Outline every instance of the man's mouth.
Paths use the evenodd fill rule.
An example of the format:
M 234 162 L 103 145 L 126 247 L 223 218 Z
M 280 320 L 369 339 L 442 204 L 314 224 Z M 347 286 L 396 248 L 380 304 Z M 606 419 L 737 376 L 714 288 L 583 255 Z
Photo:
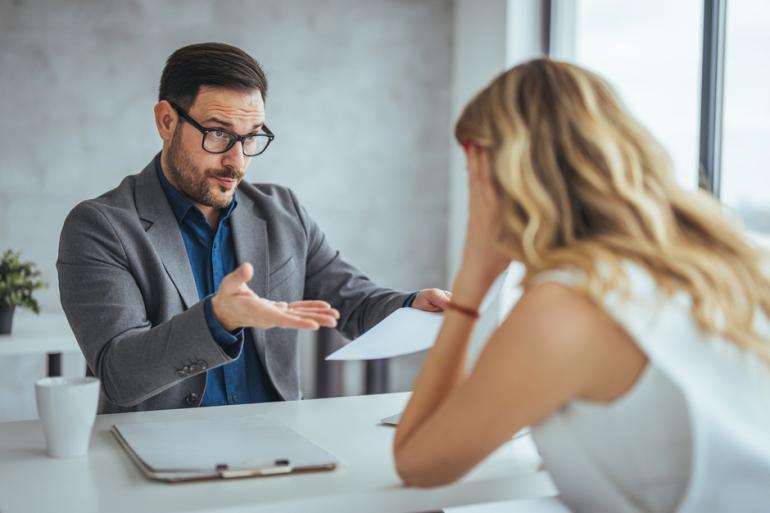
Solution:
M 223 187 L 228 190 L 235 188 L 241 180 L 241 176 L 231 174 L 211 175 L 211 178 L 221 187 Z
M 238 184 L 239 180 L 233 177 L 214 176 L 216 177 L 213 177 L 217 184 L 224 188 L 228 190 L 234 188 Z

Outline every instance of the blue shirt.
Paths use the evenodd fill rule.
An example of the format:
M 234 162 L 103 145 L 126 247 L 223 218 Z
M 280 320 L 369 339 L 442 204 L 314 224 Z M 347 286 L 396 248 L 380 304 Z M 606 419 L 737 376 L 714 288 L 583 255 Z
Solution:
M 155 167 L 159 180 L 179 225 L 193 273 L 199 297 L 204 303 L 204 310 L 208 326 L 214 339 L 227 351 L 228 345 L 232 350 L 239 341 L 243 339 L 243 348 L 238 358 L 230 363 L 207 371 L 207 382 L 201 406 L 208 406 L 276 401 L 280 399 L 257 355 L 251 331 L 240 329 L 233 333 L 226 331 L 214 317 L 210 299 L 218 289 L 223 278 L 237 267 L 230 223 L 230 218 L 237 205 L 236 195 L 228 208 L 222 211 L 216 227 L 212 230 L 202 212 L 179 193 L 164 176 L 160 165 L 160 153 L 155 160 Z

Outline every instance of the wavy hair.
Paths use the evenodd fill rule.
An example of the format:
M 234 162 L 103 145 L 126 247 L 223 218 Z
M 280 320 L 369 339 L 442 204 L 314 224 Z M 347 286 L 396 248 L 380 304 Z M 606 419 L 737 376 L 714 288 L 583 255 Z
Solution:
M 469 140 L 491 152 L 494 178 L 502 201 L 497 242 L 500 250 L 524 263 L 526 270 L 522 283 L 526 289 L 535 275 L 546 270 L 565 267 L 581 270 L 585 275 L 584 290 L 597 297 L 623 285 L 622 261 L 630 260 L 646 268 L 667 295 L 683 289 L 692 299 L 692 314 L 699 327 L 709 333 L 718 334 L 770 362 L 770 344 L 754 328 L 754 314 L 760 309 L 770 318 L 770 281 L 766 275 L 767 254 L 748 242 L 743 232 L 723 215 L 719 202 L 703 191 L 693 192 L 681 188 L 674 179 L 670 159 L 654 137 L 626 112 L 610 86 L 598 76 L 574 65 L 543 58 L 524 63 L 500 75 L 468 104 L 456 124 L 455 135 L 459 143 Z M 599 268 L 606 265 L 614 272 L 600 273 Z

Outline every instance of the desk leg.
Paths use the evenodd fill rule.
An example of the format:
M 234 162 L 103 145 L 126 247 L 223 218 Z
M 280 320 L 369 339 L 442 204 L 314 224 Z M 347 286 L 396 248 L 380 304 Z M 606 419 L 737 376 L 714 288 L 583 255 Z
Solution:
M 365 376 L 366 386 L 365 394 L 374 394 L 387 393 L 389 385 L 389 363 L 387 359 L 382 359 L 378 360 L 368 360 L 366 364 Z
M 61 376 L 61 353 L 48 353 L 48 370 L 47 375 L 50 377 L 54 377 Z
M 327 328 L 321 328 L 317 333 L 317 340 L 315 369 L 316 373 L 315 392 L 317 398 L 336 397 L 344 395 L 344 385 L 343 368 L 344 362 L 340 361 L 326 361 L 325 356 L 342 347 L 344 343 L 342 337 L 337 331 Z

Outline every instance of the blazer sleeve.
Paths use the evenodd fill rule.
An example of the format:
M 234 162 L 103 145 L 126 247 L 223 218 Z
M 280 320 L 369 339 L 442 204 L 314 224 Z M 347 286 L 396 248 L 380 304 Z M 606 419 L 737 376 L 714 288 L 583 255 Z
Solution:
M 322 299 L 327 301 L 341 313 L 337 329 L 350 339 L 356 338 L 402 306 L 409 294 L 378 286 L 354 266 L 343 259 L 339 251 L 333 249 L 327 241 L 323 232 L 299 203 L 294 193 L 290 191 L 291 197 L 305 231 L 308 243 L 307 249 L 304 298 L 309 299 Z
M 202 302 L 155 326 L 149 321 L 142 292 L 132 272 L 124 246 L 107 217 L 94 202 L 84 202 L 75 207 L 66 219 L 61 233 L 57 266 L 61 304 L 91 371 L 101 380 L 103 391 L 109 401 L 123 407 L 131 407 L 177 384 L 183 380 L 230 361 L 240 353 L 242 341 L 224 350 L 214 339 L 207 325 Z

